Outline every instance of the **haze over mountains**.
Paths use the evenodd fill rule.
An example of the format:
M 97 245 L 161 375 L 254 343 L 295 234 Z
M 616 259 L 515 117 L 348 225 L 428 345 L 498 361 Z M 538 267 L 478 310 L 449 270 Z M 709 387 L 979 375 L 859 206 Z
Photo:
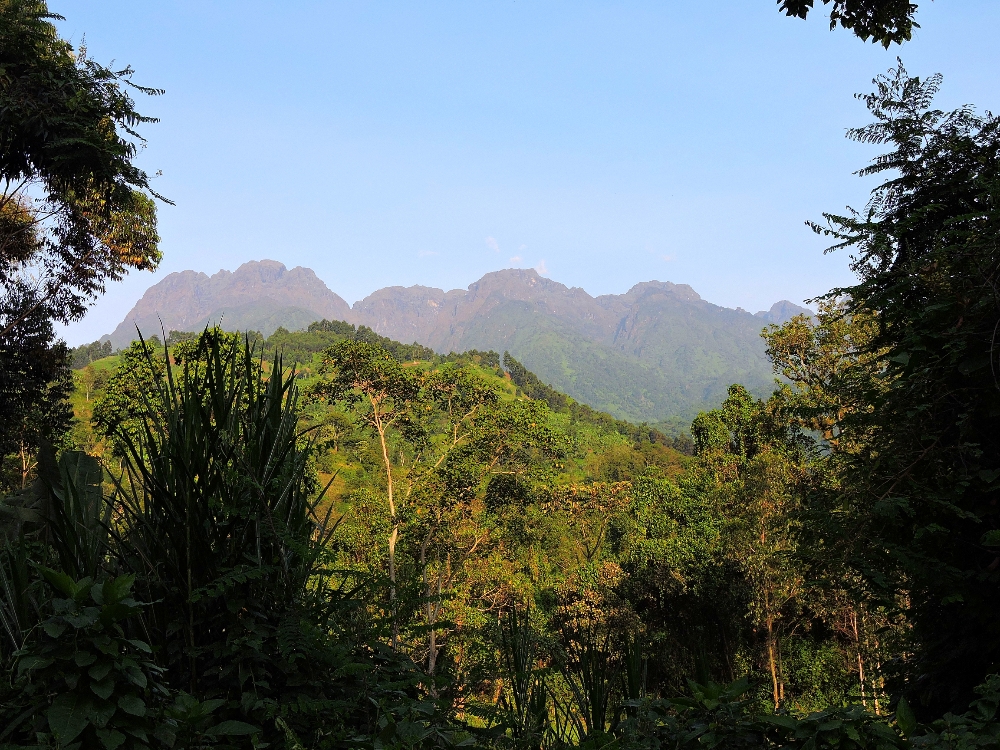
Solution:
M 319 319 L 342 320 L 369 327 L 384 336 L 407 343 L 415 341 L 442 353 L 472 349 L 508 351 L 550 385 L 593 407 L 625 419 L 655 423 L 684 422 L 702 408 L 718 404 L 730 383 L 739 382 L 762 395 L 773 387 L 773 377 L 759 333 L 767 323 L 779 323 L 808 310 L 785 300 L 777 303 L 770 310 L 752 314 L 707 303 L 690 286 L 654 281 L 637 284 L 625 294 L 593 296 L 538 275 L 534 270 L 511 269 L 490 273 L 464 290 L 447 291 L 423 286 L 383 288 L 350 306 L 308 270 L 267 260 L 246 263 L 234 272 L 222 271 L 211 276 L 191 271 L 171 274 L 148 290 L 110 337 L 114 347 L 125 347 L 135 336 L 136 325 L 146 336 L 172 330 L 198 330 L 210 322 L 219 322 L 228 330 L 259 330 L 267 336 L 280 326 L 293 331 Z

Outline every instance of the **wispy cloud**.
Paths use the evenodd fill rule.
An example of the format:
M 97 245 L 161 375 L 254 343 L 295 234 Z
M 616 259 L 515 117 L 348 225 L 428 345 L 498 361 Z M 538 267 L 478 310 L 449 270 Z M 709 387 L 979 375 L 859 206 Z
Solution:
M 509 259 L 509 263 L 513 266 L 519 265 L 522 261 L 522 258 L 519 256 L 514 256 Z
M 424 257 L 435 256 L 439 255 L 439 252 L 435 251 L 422 250 L 418 252 L 418 257 Z
M 545 276 L 549 273 L 545 263 L 545 260 L 543 259 L 536 265 L 534 270 L 540 275 Z
M 670 254 L 664 254 L 660 256 L 662 260 L 666 262 L 670 262 L 675 260 L 675 256 Z
M 487 246 L 495 252 L 499 253 L 500 249 L 499 244 L 495 238 L 489 235 L 485 240 Z

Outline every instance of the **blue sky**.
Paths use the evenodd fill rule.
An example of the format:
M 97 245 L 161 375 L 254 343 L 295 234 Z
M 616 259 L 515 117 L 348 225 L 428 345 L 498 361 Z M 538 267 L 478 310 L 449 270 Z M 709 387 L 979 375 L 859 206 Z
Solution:
M 350 303 L 388 284 L 464 288 L 487 272 L 512 266 L 537 267 L 556 280 L 598 294 L 623 292 L 637 282 L 653 279 L 689 284 L 710 302 L 757 311 L 784 297 L 798 302 L 850 281 L 846 254 L 823 255 L 824 242 L 803 225 L 823 212 L 863 205 L 871 184 L 851 175 L 875 152 L 843 138 L 846 128 L 866 122 L 865 108 L 852 97 L 901 57 L 912 74 L 944 74 L 939 106 L 999 107 L 996 40 L 1000 25 L 1000 4 L 993 0 L 921 1 L 914 41 L 888 51 L 829 28 L 821 10 L 807 22 L 783 17 L 772 0 L 545 1 L 377 2 L 181 2 L 50 0 L 64 37 L 86 42 L 92 57 L 134 67 L 137 82 L 168 90 L 162 98 L 139 97 L 139 110 L 162 119 L 143 131 L 150 143 L 140 159 L 147 171 L 163 170 L 154 187 L 177 203 L 159 210 L 164 261 L 157 273 L 138 273 L 111 287 L 86 318 L 63 332 L 71 345 L 91 341 L 112 330 L 149 285 L 171 272 L 189 268 L 210 273 L 263 257 L 308 267 Z

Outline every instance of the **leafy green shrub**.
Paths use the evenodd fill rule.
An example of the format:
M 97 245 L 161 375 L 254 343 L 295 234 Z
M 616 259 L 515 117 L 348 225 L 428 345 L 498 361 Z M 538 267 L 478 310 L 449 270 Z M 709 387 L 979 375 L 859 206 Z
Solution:
M 690 680 L 691 697 L 647 700 L 632 705 L 637 709 L 632 717 L 623 723 L 619 731 L 622 744 L 631 747 L 658 750 L 669 748 L 722 748 L 729 750 L 765 748 L 766 727 L 754 720 L 749 710 L 751 701 L 744 697 L 749 689 L 749 683 L 745 678 L 727 685 L 712 683 L 700 684 Z
M 370 748 L 374 750 L 421 750 L 475 747 L 477 743 L 474 736 L 450 720 L 448 709 L 431 700 L 414 700 L 405 695 L 384 695 L 380 700 L 373 699 L 372 704 L 376 710 L 371 733 L 353 737 L 350 744 L 360 748 Z M 297 750 L 302 747 L 299 743 Z
M 798 716 L 785 713 L 755 715 L 751 712 L 752 702 L 744 698 L 750 686 L 745 679 L 727 685 L 690 683 L 692 695 L 684 698 L 635 702 L 629 719 L 622 724 L 618 733 L 619 744 L 624 747 L 658 750 L 692 748 L 742 748 L 757 750 L 785 749 L 808 750 L 895 750 L 909 747 L 933 750 L 972 750 L 1000 746 L 1000 724 L 997 714 L 1000 703 L 1000 676 L 994 675 L 976 690 L 980 697 L 964 715 L 949 714 L 927 726 L 918 725 L 906 701 L 900 700 L 895 716 L 876 716 L 857 705 L 814 712 Z
M 958 716 L 948 713 L 942 718 L 935 721 L 919 735 L 909 731 L 912 747 L 933 750 L 975 750 L 979 748 L 1000 747 L 1000 721 L 997 716 L 1000 705 L 1000 675 L 991 675 L 984 684 L 975 689 L 980 697 L 971 704 L 969 712 Z M 917 728 L 914 723 L 908 727 L 904 727 L 904 731 Z
M 52 613 L 41 625 L 40 632 L 16 654 L 16 675 L 11 693 L 3 699 L 4 739 L 18 746 L 53 745 L 68 748 L 106 748 L 110 750 L 150 747 L 154 738 L 172 745 L 169 725 L 160 721 L 162 704 L 169 695 L 162 682 L 162 670 L 151 661 L 151 650 L 147 642 L 127 637 L 122 625 L 139 614 L 141 605 L 130 596 L 134 579 L 129 575 L 96 583 L 88 577 L 74 582 L 68 575 L 45 568 L 40 571 L 57 595 L 50 601 Z
M 847 707 L 816 712 L 800 717 L 783 714 L 765 715 L 759 718 L 759 722 L 772 725 L 769 747 L 798 748 L 805 750 L 892 750 L 905 747 L 907 743 L 888 722 L 887 718 L 867 713 L 862 706 L 855 705 Z

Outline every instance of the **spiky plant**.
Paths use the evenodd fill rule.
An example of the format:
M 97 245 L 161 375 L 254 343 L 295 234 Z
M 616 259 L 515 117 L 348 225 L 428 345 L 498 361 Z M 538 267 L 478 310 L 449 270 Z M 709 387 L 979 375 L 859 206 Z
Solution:
M 537 668 L 539 653 L 537 637 L 531 626 L 529 610 L 513 609 L 502 617 L 499 626 L 499 638 L 505 688 L 501 693 L 498 705 L 502 727 L 509 732 L 515 750 L 539 750 L 545 741 L 549 723 L 547 693 L 543 671 Z
M 155 392 L 145 395 L 151 405 L 136 437 L 123 431 L 119 436 L 125 447 L 124 472 L 116 481 L 121 521 L 116 527 L 115 550 L 121 567 L 133 572 L 151 605 L 146 621 L 151 642 L 164 664 L 170 685 L 200 698 L 226 699 L 230 716 L 284 716 L 293 704 L 297 716 L 312 715 L 309 728 L 285 716 L 295 731 L 327 729 L 356 693 L 336 678 L 342 671 L 350 672 L 351 644 L 338 635 L 338 613 L 343 602 L 342 592 L 329 588 L 324 573 L 333 527 L 329 513 L 321 514 L 305 467 L 310 446 L 297 429 L 295 373 L 285 371 L 279 355 L 267 364 L 248 341 L 203 334 L 196 356 L 186 358 L 181 366 L 168 367 Z

